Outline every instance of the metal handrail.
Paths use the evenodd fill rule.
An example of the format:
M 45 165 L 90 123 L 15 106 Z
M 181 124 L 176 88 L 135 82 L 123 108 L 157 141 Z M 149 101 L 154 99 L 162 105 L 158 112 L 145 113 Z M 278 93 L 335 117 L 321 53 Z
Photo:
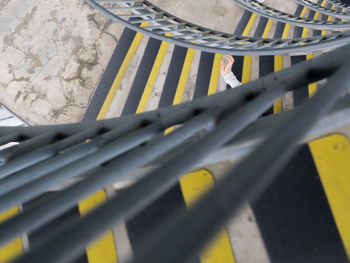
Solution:
M 271 19 L 288 24 L 292 24 L 297 26 L 306 27 L 310 27 L 316 29 L 350 29 L 350 21 L 339 21 L 317 20 L 306 17 L 301 17 L 297 16 L 278 10 L 263 3 L 261 3 L 256 0 L 231 0 L 236 4 L 240 6 L 245 9 Z
M 326 15 L 344 19 L 350 19 L 350 14 L 348 11 L 344 12 L 336 10 L 331 9 L 324 6 L 319 5 L 309 0 L 293 0 L 295 1 L 299 4 L 304 6 L 310 9 L 315 11 Z
M 140 0 L 128 1 L 118 1 L 102 0 L 98 1 L 90 0 L 86 0 L 86 2 L 113 20 L 131 29 L 157 39 L 169 42 L 177 45 L 209 52 L 216 53 L 240 55 L 263 55 L 286 54 L 293 52 L 307 52 L 345 45 L 350 42 L 350 31 L 338 32 L 323 36 L 317 36 L 302 38 L 284 39 L 262 38 L 230 34 L 206 28 L 183 20 L 155 6 L 147 1 Z M 284 21 L 300 25 L 301 24 L 318 28 L 338 27 L 343 28 L 345 23 L 339 22 L 320 21 L 299 19 L 290 15 L 294 20 L 281 19 Z M 304 23 L 301 21 L 308 21 L 308 23 Z M 345 26 L 350 26 L 348 22 Z M 119 9 L 124 7 L 128 9 Z
M 345 4 L 338 0 L 328 0 L 326 1 L 340 8 L 345 10 L 350 11 L 350 6 Z
M 128 173 L 134 169 L 153 164 L 166 154 L 168 160 L 82 218 L 70 221 L 58 232 L 48 233 L 42 242 L 14 262 L 19 263 L 46 263 L 49 257 L 51 263 L 70 262 L 82 252 L 87 245 L 122 220 L 127 220 L 146 207 L 173 186 L 181 175 L 191 170 L 214 151 L 228 144 L 258 119 L 276 100 L 287 92 L 320 80 L 327 79 L 327 83 L 308 101 L 282 118 L 267 125 L 266 138 L 187 213 L 176 213 L 177 221 L 167 223 L 167 229 L 159 232 L 153 242 L 145 241 L 145 253 L 136 254 L 134 262 L 184 262 L 202 248 L 229 217 L 247 199 L 254 201 L 275 179 L 279 171 L 297 149 L 298 144 L 323 116 L 345 97 L 350 84 L 350 76 L 348 72 L 350 57 L 350 45 L 241 86 L 212 96 L 147 113 L 112 120 L 89 122 L 89 130 L 84 122 L 74 124 L 37 127 L 9 127 L 0 130 L 0 145 L 13 141 L 20 142 L 17 146 L 0 151 L 0 157 L 4 157 L 5 162 L 0 168 L 0 175 L 3 183 L 12 178 L 30 180 L 13 189 L 3 189 L 0 198 L 0 212 L 40 195 L 55 185 L 60 185 L 70 179 L 80 176 L 79 180 L 6 221 L 0 224 L 0 246 L 23 234 L 38 228 L 73 207 L 82 199 L 122 178 L 127 178 Z M 28 165 L 10 173 L 6 169 L 19 158 Z M 77 158 L 62 164 L 62 158 L 66 158 L 72 151 Z M 164 130 L 174 125 L 179 125 L 173 132 L 164 136 Z M 208 212 L 212 208 L 206 204 L 215 204 L 216 213 Z M 184 231 L 187 239 L 179 238 Z M 346 110 L 350 109 L 346 99 Z M 39 177 L 35 174 L 42 171 Z

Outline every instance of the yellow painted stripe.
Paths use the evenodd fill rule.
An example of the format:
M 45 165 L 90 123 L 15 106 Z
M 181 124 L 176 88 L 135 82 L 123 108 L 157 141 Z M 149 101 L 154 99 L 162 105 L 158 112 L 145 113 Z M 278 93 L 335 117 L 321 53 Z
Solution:
M 211 174 L 205 170 L 202 170 L 197 172 L 189 173 L 180 179 L 180 185 L 187 207 L 190 207 L 194 200 L 207 189 L 212 186 L 214 182 Z M 234 258 L 229 238 L 226 231 L 222 230 L 209 247 L 206 248 L 200 255 L 200 259 L 201 263 L 219 263 L 223 262 L 228 263 L 235 263 Z M 189 49 L 187 52 L 176 93 L 173 101 L 173 105 L 181 103 L 189 72 L 192 62 L 194 54 L 193 50 Z M 213 67 L 211 75 L 211 80 L 208 92 L 208 95 L 216 92 L 216 88 L 220 72 L 220 67 L 219 65 L 223 55 L 216 54 L 214 58 Z M 170 128 L 166 130 L 165 134 L 170 133 L 174 128 Z M 198 173 L 200 173 L 200 178 L 198 178 Z
M 342 12 L 344 13 L 348 12 L 344 9 L 342 9 Z M 343 18 L 342 17 L 341 21 L 344 22 L 347 20 Z
M 278 55 L 274 56 L 274 73 L 283 69 L 283 57 Z M 273 113 L 275 114 L 279 113 L 283 111 L 283 102 L 282 98 L 280 98 L 274 103 L 273 108 Z M 288 37 L 288 35 L 290 28 L 290 24 L 285 24 L 285 26 L 283 30 L 282 37 L 280 38 L 284 39 Z
M 346 136 L 339 134 L 334 134 L 310 142 L 309 145 L 312 155 L 329 203 L 339 232 L 348 257 L 350 261 L 350 160 L 350 145 L 349 140 Z M 313 96 L 317 89 L 317 83 L 309 84 L 309 97 Z M 308 55 L 306 59 L 312 59 L 314 55 Z
M 107 233 L 87 247 L 87 255 L 89 263 L 111 263 L 118 262 L 114 239 L 112 231 L 108 231 Z M 105 100 L 98 115 L 97 120 L 104 119 L 116 94 L 128 68 L 140 44 L 144 34 L 137 33 L 128 51 L 126 56 Z M 81 215 L 83 216 L 91 210 L 108 199 L 105 190 L 101 190 L 96 193 L 85 199 L 79 202 L 78 207 Z M 148 23 L 144 23 L 140 26 L 147 26 Z
M 283 69 L 283 60 L 282 56 L 274 56 L 274 72 L 275 72 L 279 71 Z M 282 98 L 280 98 L 274 103 L 273 108 L 273 113 L 276 114 L 282 112 L 283 109 L 283 105 Z
M 156 59 L 152 68 L 151 73 L 146 84 L 146 86 L 144 90 L 139 104 L 136 113 L 139 113 L 144 112 L 145 109 L 150 96 L 156 80 L 161 66 L 163 62 L 165 55 L 169 45 L 169 43 L 163 41 L 158 52 Z
M 100 238 L 92 243 L 86 248 L 88 260 L 89 263 L 111 263 L 118 262 L 115 245 L 114 237 L 112 231 L 105 234 Z M 91 196 L 79 202 L 79 210 L 81 215 L 83 216 L 96 207 L 107 200 L 106 194 L 104 190 L 100 190 Z
M 327 34 L 326 30 L 322 30 L 321 33 L 322 36 Z M 329 16 L 328 15 L 327 21 L 331 21 L 331 17 Z M 320 5 L 324 7 L 326 3 L 326 2 L 325 2 Z
M 4 263 L 9 262 L 23 253 L 23 247 L 21 238 L 17 238 L 4 246 L 0 248 L 0 263 Z M 9 219 L 19 213 L 19 207 L 15 207 L 1 214 L 0 215 L 0 222 L 2 222 Z
M 211 75 L 208 92 L 208 95 L 211 95 L 216 93 L 218 82 L 220 74 L 220 61 L 221 61 L 223 56 L 220 54 L 215 54 Z
M 97 119 L 100 120 L 105 118 L 111 104 L 119 88 L 122 81 L 131 62 L 131 61 L 135 54 L 140 44 L 143 37 L 143 34 L 139 33 L 137 33 L 130 47 L 117 75 L 108 94 L 102 107 L 98 115 Z M 147 26 L 148 23 L 144 23 L 140 26 Z
M 263 33 L 262 38 L 268 38 L 268 35 L 270 31 L 272 24 L 273 20 L 272 19 L 268 19 L 268 21 L 266 25 Z
M 182 70 L 176 91 L 173 101 L 173 105 L 180 104 L 182 101 L 184 91 L 187 83 L 188 77 L 192 63 L 195 52 L 196 51 L 192 49 L 188 49 L 186 55 Z M 174 128 L 170 127 L 171 128 L 166 129 L 165 134 L 168 134 L 172 132 Z
M 192 49 L 188 49 L 186 55 L 186 56 L 182 70 L 177 88 L 176 92 L 174 97 L 173 104 L 174 105 L 181 103 L 182 101 L 183 94 L 186 86 L 190 70 L 195 52 L 196 51 Z
M 310 142 L 309 144 L 313 157 L 315 163 L 328 199 L 334 218 L 345 248 L 349 259 L 350 259 L 350 180 L 350 146 L 348 138 L 340 134 L 337 134 L 329 136 Z
M 247 36 L 250 31 L 255 20 L 257 16 L 257 14 L 255 13 L 253 13 L 250 18 L 242 34 L 242 36 Z
M 316 93 L 317 89 L 317 83 L 315 82 L 308 85 L 308 92 L 310 97 L 311 97 Z M 313 59 L 314 57 L 314 55 L 313 54 L 309 54 L 306 56 L 307 60 Z
M 288 37 L 288 35 L 290 28 L 290 24 L 285 24 L 284 31 L 283 29 L 282 39 L 284 39 Z
M 214 186 L 214 181 L 213 177 L 209 171 L 205 170 L 201 170 L 193 172 L 187 174 L 180 179 L 180 184 L 185 202 L 187 207 L 191 208 L 194 203 L 209 189 Z M 222 229 L 218 235 L 214 239 L 211 243 L 204 251 L 200 253 L 200 263 L 233 263 L 235 262 L 229 237 L 226 230 Z
M 242 83 L 246 83 L 250 81 L 251 70 L 252 66 L 252 57 L 250 56 L 244 56 L 243 62 L 242 75 Z M 247 36 L 250 31 L 253 24 L 257 16 L 256 13 L 253 13 L 250 18 L 242 34 L 242 36 Z
M 250 80 L 251 75 L 252 61 L 252 56 L 245 56 L 244 59 L 243 63 L 242 76 L 242 82 L 243 84 L 249 82 Z

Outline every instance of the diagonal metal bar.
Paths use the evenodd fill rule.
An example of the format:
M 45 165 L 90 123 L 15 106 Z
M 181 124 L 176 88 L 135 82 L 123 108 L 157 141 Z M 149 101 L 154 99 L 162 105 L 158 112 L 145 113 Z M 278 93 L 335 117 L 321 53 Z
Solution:
M 157 170 L 144 178 L 123 192 L 80 220 L 72 224 L 59 234 L 55 236 L 48 238 L 42 246 L 32 250 L 18 262 L 40 262 L 45 256 L 41 253 L 49 253 L 51 262 L 63 262 L 71 259 L 78 255 L 85 247 L 90 242 L 102 234 L 118 221 L 128 218 L 149 204 L 173 185 L 183 173 L 187 171 L 208 154 L 212 150 L 226 143 L 230 140 L 240 131 L 272 105 L 274 101 L 284 94 L 287 91 L 293 87 L 294 80 L 289 82 L 285 81 L 276 87 L 260 95 L 251 102 L 231 114 L 222 121 L 215 130 L 211 132 L 198 142 L 193 145 L 190 150 L 173 157 L 173 159 Z M 101 216 L 105 218 L 103 226 L 98 222 Z M 59 247 L 52 245 L 58 243 L 63 245 Z
M 184 262 L 201 249 L 220 228 L 232 214 L 236 212 L 246 200 L 256 200 L 261 193 L 273 182 L 279 172 L 297 149 L 297 143 L 322 115 L 334 105 L 342 94 L 350 87 L 350 77 L 348 70 L 350 63 L 345 63 L 333 76 L 329 78 L 327 86 L 320 90 L 305 106 L 301 108 L 285 121 L 281 123 L 271 134 L 268 139 L 234 169 L 228 173 L 222 181 L 193 207 L 188 213 L 180 212 L 179 216 L 168 221 L 167 230 L 161 229 L 162 233 L 155 237 L 153 242 L 144 252 L 137 255 L 133 263 L 168 262 L 166 263 Z M 198 218 L 202 219 L 198 225 Z M 186 239 L 182 238 L 186 234 Z

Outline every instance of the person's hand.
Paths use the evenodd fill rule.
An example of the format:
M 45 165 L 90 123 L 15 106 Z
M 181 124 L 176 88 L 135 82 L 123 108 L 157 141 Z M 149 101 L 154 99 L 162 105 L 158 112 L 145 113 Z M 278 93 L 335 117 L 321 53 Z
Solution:
M 227 58 L 228 62 L 226 66 L 224 61 L 221 61 L 221 74 L 224 76 L 228 75 L 232 70 L 232 66 L 234 62 L 234 58 L 230 55 L 226 55 L 226 60 Z

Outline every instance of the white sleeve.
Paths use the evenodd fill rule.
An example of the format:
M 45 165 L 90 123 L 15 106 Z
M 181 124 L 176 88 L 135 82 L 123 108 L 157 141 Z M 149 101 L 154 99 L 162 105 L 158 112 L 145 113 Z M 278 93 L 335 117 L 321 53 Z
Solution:
M 234 88 L 241 85 L 241 82 L 238 81 L 236 77 L 233 73 L 234 72 L 230 72 L 229 74 L 223 76 L 224 80 L 227 84 L 231 86 L 231 88 Z

